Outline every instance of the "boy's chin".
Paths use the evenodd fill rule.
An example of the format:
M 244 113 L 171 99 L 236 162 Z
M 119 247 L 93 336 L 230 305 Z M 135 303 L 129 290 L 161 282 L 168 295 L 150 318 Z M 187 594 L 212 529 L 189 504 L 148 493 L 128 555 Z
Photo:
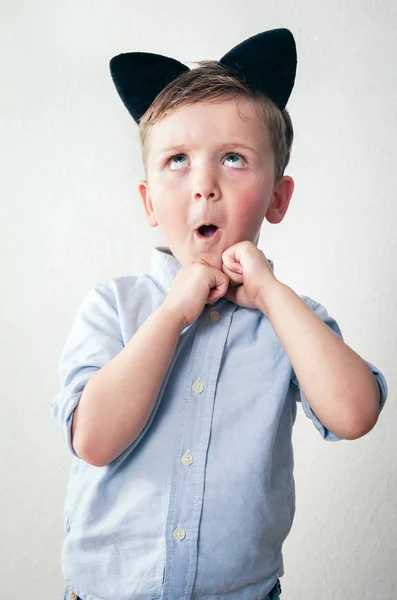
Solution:
M 207 265 L 222 271 L 222 253 L 220 250 L 216 251 L 212 251 L 199 254 L 195 259 L 196 262 L 202 262 Z
M 180 257 L 176 253 L 171 251 L 173 254 L 179 261 L 183 265 L 195 262 L 200 262 L 207 265 L 222 271 L 222 258 L 223 248 L 213 249 L 205 251 L 188 252 L 188 256 Z

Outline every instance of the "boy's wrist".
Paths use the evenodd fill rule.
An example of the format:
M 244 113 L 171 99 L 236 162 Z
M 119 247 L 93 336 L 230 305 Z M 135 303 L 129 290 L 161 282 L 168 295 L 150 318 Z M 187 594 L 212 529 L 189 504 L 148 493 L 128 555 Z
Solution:
M 268 319 L 273 306 L 277 303 L 277 298 L 288 286 L 278 280 L 275 277 L 271 284 L 266 286 L 262 287 L 256 299 L 255 305 Z
M 181 312 L 174 308 L 170 306 L 164 301 L 162 305 L 159 306 L 158 310 L 160 314 L 162 314 L 163 318 L 172 323 L 181 333 L 186 326 L 185 317 Z

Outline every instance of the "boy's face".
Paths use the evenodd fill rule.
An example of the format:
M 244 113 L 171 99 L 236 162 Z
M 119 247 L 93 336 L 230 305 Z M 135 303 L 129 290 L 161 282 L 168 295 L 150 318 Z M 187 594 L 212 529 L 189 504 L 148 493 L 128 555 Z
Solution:
M 153 126 L 148 135 L 147 144 L 147 181 L 140 182 L 139 188 L 150 227 L 160 226 L 172 252 L 182 265 L 203 260 L 220 270 L 222 266 L 221 254 L 227 249 L 238 242 L 249 240 L 257 244 L 262 222 L 265 216 L 270 223 L 279 223 L 286 213 L 293 190 L 293 180 L 289 177 L 282 177 L 278 182 L 274 182 L 274 157 L 267 136 L 266 128 L 256 111 L 255 106 L 246 99 L 239 99 L 182 106 Z M 219 227 L 213 237 L 201 237 L 196 229 L 203 224 L 213 224 Z

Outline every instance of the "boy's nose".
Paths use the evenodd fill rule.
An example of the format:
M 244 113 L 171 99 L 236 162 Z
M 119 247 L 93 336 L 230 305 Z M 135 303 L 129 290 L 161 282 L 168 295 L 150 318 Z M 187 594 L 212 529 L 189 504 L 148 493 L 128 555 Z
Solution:
M 202 198 L 209 199 L 215 199 L 217 195 L 215 191 L 215 190 L 209 192 L 203 191 L 197 191 L 197 189 L 194 193 L 194 199 L 198 200 L 198 199 Z
M 207 172 L 201 174 L 201 176 L 197 177 L 193 186 L 192 191 L 193 199 L 198 200 L 201 198 L 207 199 L 211 199 L 215 200 L 220 197 L 220 189 L 215 177 L 211 173 Z

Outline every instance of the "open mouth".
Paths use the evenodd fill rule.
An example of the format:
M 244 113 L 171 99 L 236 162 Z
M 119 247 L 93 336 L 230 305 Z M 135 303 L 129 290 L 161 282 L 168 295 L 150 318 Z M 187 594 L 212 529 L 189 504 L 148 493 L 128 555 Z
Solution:
M 213 237 L 218 230 L 218 227 L 210 224 L 211 225 L 203 225 L 196 230 L 196 231 L 199 236 L 200 237 L 205 238 L 209 238 Z

